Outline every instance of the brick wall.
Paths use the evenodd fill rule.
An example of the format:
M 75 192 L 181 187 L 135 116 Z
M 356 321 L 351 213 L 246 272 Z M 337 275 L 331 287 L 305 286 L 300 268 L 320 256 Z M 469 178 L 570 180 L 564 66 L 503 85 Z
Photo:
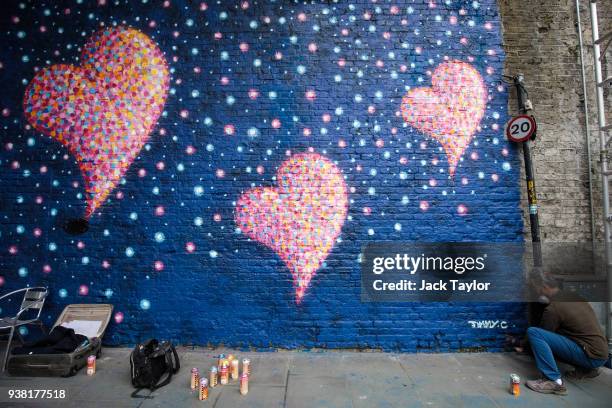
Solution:
M 521 304 L 360 303 L 359 260 L 361 246 L 373 241 L 522 241 L 518 150 L 506 144 L 502 132 L 507 117 L 508 95 L 500 80 L 504 65 L 500 18 L 494 1 L 330 2 L 303 5 L 290 2 L 193 2 L 152 0 L 116 6 L 110 2 L 54 2 L 52 6 L 2 3 L 0 78 L 6 86 L 0 97 L 2 142 L 0 184 L 1 188 L 2 290 L 32 284 L 46 284 L 53 290 L 44 318 L 50 323 L 67 303 L 112 302 L 116 309 L 105 341 L 111 344 L 128 344 L 152 336 L 188 343 L 268 348 L 283 347 L 375 348 L 410 351 L 501 349 L 506 334 L 519 332 L 525 323 Z M 64 232 L 66 222 L 91 213 L 88 232 L 77 237 Z M 504 321 L 503 326 L 473 325 L 472 321 Z M 81 63 L 81 68 L 54 65 Z
M 589 170 L 586 137 L 586 128 L 583 102 L 584 96 L 580 67 L 580 53 L 575 2 L 562 0 L 548 1 L 499 1 L 503 25 L 504 47 L 506 51 L 506 70 L 510 75 L 521 71 L 525 76 L 527 86 L 539 127 L 539 136 L 533 147 L 533 156 L 540 209 L 540 221 L 543 241 L 571 242 L 591 240 L 591 218 L 589 202 Z M 593 59 L 590 44 L 592 44 L 590 26 L 589 1 L 581 1 L 581 16 L 583 31 L 585 71 L 590 115 L 593 201 L 596 239 L 602 239 L 603 225 L 602 220 L 600 166 L 594 81 Z M 600 35 L 612 29 L 612 1 L 598 1 Z M 516 112 L 516 101 L 512 92 L 509 102 L 509 112 Z M 525 212 L 525 238 L 530 240 L 528 213 Z M 525 185 L 521 182 L 522 207 L 526 208 Z M 608 118 L 612 111 L 608 108 Z
M 539 136 L 532 149 L 539 205 L 542 242 L 561 242 L 592 241 L 593 235 L 598 242 L 603 239 L 602 201 L 599 138 L 597 122 L 591 29 L 591 21 L 588 1 L 580 1 L 580 15 L 582 27 L 584 60 L 591 136 L 591 166 L 589 170 L 584 103 L 585 95 L 581 75 L 578 24 L 575 1 L 546 1 L 537 2 L 511 1 L 500 1 L 499 5 L 503 23 L 504 48 L 506 52 L 506 70 L 509 74 L 524 73 L 538 123 Z M 598 1 L 599 28 L 600 36 L 612 29 L 612 1 Z M 592 304 L 602 324 L 605 324 L 605 304 Z M 528 211 L 524 211 L 525 239 L 531 240 Z M 523 180 L 521 186 L 521 207 L 527 209 L 526 188 Z M 515 94 L 511 92 L 509 100 L 509 112 L 516 112 Z M 609 56 L 604 63 L 604 77 L 612 71 Z M 610 92 L 606 92 L 608 118 L 612 117 Z M 521 179 L 525 174 L 521 165 Z M 589 171 L 592 177 L 589 184 Z

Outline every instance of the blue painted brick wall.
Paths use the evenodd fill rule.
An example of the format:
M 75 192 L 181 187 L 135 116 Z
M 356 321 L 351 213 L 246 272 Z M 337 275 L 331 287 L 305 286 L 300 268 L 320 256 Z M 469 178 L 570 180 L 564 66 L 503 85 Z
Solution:
M 153 335 L 185 344 L 252 346 L 258 348 L 376 348 L 407 351 L 441 351 L 479 348 L 499 350 L 507 333 L 519 332 L 525 323 L 522 304 L 495 303 L 361 303 L 358 258 L 362 245 L 377 241 L 522 241 L 522 224 L 519 206 L 519 163 L 516 150 L 504 141 L 503 125 L 507 119 L 507 89 L 500 83 L 504 58 L 499 15 L 495 1 L 342 1 L 314 2 L 266 1 L 108 1 L 4 2 L 0 7 L 1 150 L 0 155 L 0 283 L 2 292 L 27 285 L 48 285 L 52 291 L 44 315 L 50 324 L 67 303 L 108 302 L 114 304 L 116 314 L 104 338 L 107 344 L 130 344 Z M 81 236 L 70 236 L 61 228 L 65 221 L 84 214 L 86 203 L 84 184 L 76 159 L 59 142 L 29 127 L 21 106 L 28 82 L 43 68 L 57 63 L 77 64 L 82 45 L 100 26 L 125 25 L 141 31 L 158 44 L 168 63 L 171 78 L 164 110 L 148 141 L 119 184 L 91 218 L 89 231 Z M 334 248 L 312 280 L 302 303 L 296 304 L 291 272 L 278 254 L 239 231 L 234 220 L 236 200 L 251 187 L 274 187 L 276 171 L 289 155 L 310 150 L 330 160 L 341 171 L 348 189 L 348 214 Z M 470 64 L 482 77 L 489 96 L 481 122 L 452 177 L 441 143 L 404 121 L 399 108 L 409 89 L 431 86 L 431 74 L 446 58 Z M 470 320 L 505 320 L 509 329 L 472 329 Z M 260 93 L 256 101 L 248 97 L 251 88 Z M 305 95 L 310 89 L 317 95 L 311 102 Z M 232 136 L 225 133 L 227 124 L 235 127 Z M 163 270 L 155 270 L 155 262 L 163 262 Z M 271 126 L 274 119 L 280 120 L 280 129 Z

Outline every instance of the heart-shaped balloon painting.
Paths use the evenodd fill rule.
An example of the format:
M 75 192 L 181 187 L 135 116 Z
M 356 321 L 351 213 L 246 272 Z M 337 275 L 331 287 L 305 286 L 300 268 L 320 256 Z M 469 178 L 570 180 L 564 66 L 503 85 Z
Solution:
M 333 163 L 321 155 L 309 153 L 294 155 L 281 165 L 277 173 L 278 187 L 264 187 L 250 189 L 240 197 L 236 205 L 235 221 L 239 228 L 251 238 L 267 246 L 277 253 L 291 271 L 294 280 L 296 301 L 300 303 L 304 296 L 311 280 L 328 255 L 340 233 L 348 212 L 348 202 L 347 187 L 340 171 Z
M 88 217 L 102 204 L 124 174 L 147 140 L 163 108 L 167 94 L 169 79 L 167 64 L 161 51 L 149 37 L 137 30 L 125 27 L 114 27 L 100 30 L 89 39 L 82 52 L 80 66 L 60 64 L 42 69 L 31 81 L 24 95 L 24 112 L 29 123 L 36 129 L 61 142 L 76 158 L 84 179 L 87 201 L 86 217 Z
M 403 97 L 401 108 L 403 118 L 410 125 L 436 140 L 442 145 L 446 153 L 449 166 L 449 173 L 453 176 L 460 159 L 478 128 L 486 108 L 487 98 L 487 90 L 479 72 L 472 65 L 459 61 L 451 61 L 440 64 L 432 74 L 432 84 L 431 88 L 420 87 L 412 89 Z

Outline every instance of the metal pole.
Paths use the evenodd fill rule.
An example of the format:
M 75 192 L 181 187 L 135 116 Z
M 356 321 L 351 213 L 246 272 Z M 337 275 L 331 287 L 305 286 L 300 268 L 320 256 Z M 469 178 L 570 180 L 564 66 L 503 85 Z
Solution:
M 529 209 L 529 213 L 533 252 L 534 266 L 539 269 L 542 265 L 541 241 L 540 234 L 537 200 L 530 147 L 530 141 L 528 140 L 522 143 L 524 157 L 525 171 Z M 519 74 L 514 77 L 514 84 L 516 88 L 519 113 L 526 114 L 531 107 L 526 104 L 527 101 L 523 84 L 524 78 L 522 74 Z
M 596 2 L 591 0 L 590 5 L 590 12 L 592 33 L 595 77 L 596 93 L 600 142 L 603 213 L 604 237 L 606 264 L 606 271 L 609 301 L 612 296 L 612 271 L 611 264 L 612 260 L 610 226 L 609 177 L 609 173 L 607 159 L 607 135 L 605 129 L 606 125 L 603 86 L 598 85 L 603 82 L 601 66 L 599 37 L 597 7 Z M 610 303 L 608 301 L 606 311 L 606 329 L 609 345 L 612 346 L 612 323 L 611 319 L 612 315 L 610 308 Z
M 595 249 L 596 237 L 594 205 L 593 200 L 592 167 L 590 124 L 588 98 L 584 59 L 584 50 L 581 19 L 580 12 L 580 0 L 575 0 L 577 19 L 577 27 L 579 42 L 580 58 L 581 74 L 583 91 L 584 103 L 583 101 L 585 116 L 585 132 L 588 167 L 589 199 L 591 230 L 591 240 L 593 245 L 593 249 Z

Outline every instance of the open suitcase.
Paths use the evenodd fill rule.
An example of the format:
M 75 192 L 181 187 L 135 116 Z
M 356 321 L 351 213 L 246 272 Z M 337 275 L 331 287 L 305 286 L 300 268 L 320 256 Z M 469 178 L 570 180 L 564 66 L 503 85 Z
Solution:
M 88 344 L 80 346 L 71 353 L 57 354 L 34 354 L 28 355 L 10 354 L 7 367 L 9 374 L 17 376 L 72 376 L 87 364 L 87 359 L 91 354 L 99 357 L 101 350 L 101 339 L 109 323 L 113 308 L 112 304 L 70 304 L 65 308 L 53 327 L 62 326 L 74 329 L 75 333 L 86 335 L 89 339 Z

